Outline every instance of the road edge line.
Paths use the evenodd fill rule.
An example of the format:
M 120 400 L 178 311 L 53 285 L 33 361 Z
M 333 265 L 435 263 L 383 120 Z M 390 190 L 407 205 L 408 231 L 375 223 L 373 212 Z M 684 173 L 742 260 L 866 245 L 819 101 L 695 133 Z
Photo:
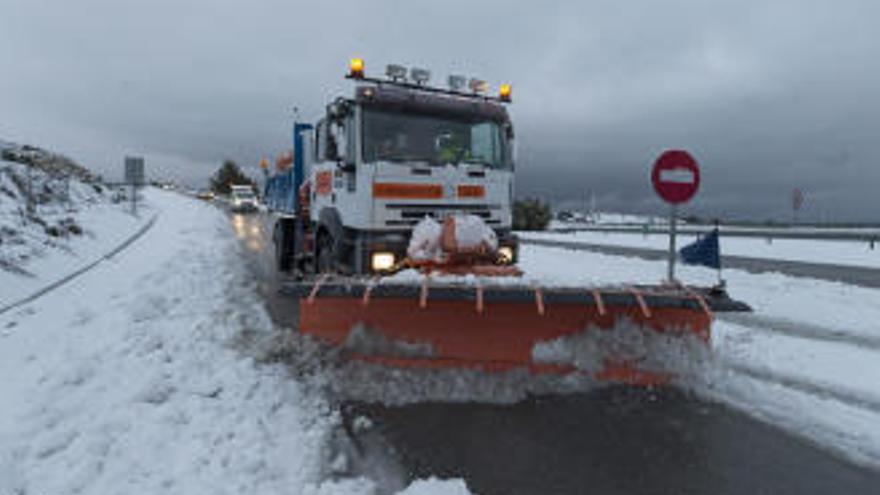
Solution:
M 11 310 L 22 305 L 29 303 L 58 288 L 94 268 L 102 262 L 110 259 L 117 255 L 132 244 L 153 227 L 161 212 L 156 212 L 149 221 L 130 237 L 107 253 L 99 257 L 92 262 L 27 296 L 19 300 L 0 308 L 0 316 Z

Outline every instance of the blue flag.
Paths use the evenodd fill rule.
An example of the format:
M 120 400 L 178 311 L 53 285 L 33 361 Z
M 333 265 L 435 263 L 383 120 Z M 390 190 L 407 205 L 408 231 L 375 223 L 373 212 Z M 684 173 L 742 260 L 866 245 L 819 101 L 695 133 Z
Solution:
M 699 238 L 693 243 L 685 246 L 679 250 L 680 259 L 685 263 L 699 265 L 720 269 L 721 265 L 719 241 L 719 231 L 717 227 L 709 233 Z

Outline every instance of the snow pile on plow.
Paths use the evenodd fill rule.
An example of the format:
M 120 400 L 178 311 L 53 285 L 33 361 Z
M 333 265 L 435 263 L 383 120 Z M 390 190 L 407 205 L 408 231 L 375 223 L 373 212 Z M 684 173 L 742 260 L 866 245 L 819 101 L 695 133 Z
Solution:
M 600 376 L 616 363 L 635 363 L 643 372 L 656 374 L 659 379 L 685 378 L 694 374 L 695 370 L 700 370 L 710 357 L 709 348 L 704 340 L 686 328 L 673 328 L 661 333 L 637 324 L 624 318 L 607 331 L 597 327 L 590 327 L 579 333 L 568 335 L 555 339 L 536 343 L 532 351 L 533 361 L 541 363 L 572 366 L 579 371 Z

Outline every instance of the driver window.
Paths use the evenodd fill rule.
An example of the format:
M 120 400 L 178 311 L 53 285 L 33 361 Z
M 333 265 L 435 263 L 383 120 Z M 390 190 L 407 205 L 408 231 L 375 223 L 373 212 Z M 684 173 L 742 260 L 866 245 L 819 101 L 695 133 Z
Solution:
M 498 160 L 499 142 L 496 124 L 485 122 L 471 126 L 471 149 L 472 159 L 487 163 L 497 163 Z

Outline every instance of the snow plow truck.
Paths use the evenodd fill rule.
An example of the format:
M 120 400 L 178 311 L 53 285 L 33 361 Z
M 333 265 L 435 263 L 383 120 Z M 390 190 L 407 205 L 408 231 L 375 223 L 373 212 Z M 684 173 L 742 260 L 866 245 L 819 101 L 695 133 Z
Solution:
M 670 380 L 669 372 L 645 368 L 650 350 L 630 349 L 622 355 L 599 348 L 585 367 L 563 352 L 547 352 L 578 338 L 595 338 L 598 345 L 622 326 L 663 338 L 674 336 L 708 343 L 713 311 L 747 309 L 721 292 L 670 284 L 648 287 L 543 287 L 523 282 L 517 264 L 520 249 L 512 229 L 515 160 L 513 124 L 505 107 L 512 101 L 511 85 L 503 84 L 495 95 L 488 94 L 488 84 L 482 80 L 449 75 L 446 89 L 429 85 L 429 71 L 389 64 L 383 78 L 367 77 L 362 59 L 352 59 L 347 76 L 354 84 L 353 95 L 335 98 L 315 123 L 294 122 L 292 151 L 278 159 L 276 172 L 267 179 L 264 196 L 274 219 L 272 242 L 278 271 L 289 274 L 280 291 L 299 302 L 299 331 L 345 349 L 352 359 L 400 367 L 441 368 L 449 367 L 501 371 L 524 367 L 535 373 L 587 372 L 599 379 L 652 386 Z

